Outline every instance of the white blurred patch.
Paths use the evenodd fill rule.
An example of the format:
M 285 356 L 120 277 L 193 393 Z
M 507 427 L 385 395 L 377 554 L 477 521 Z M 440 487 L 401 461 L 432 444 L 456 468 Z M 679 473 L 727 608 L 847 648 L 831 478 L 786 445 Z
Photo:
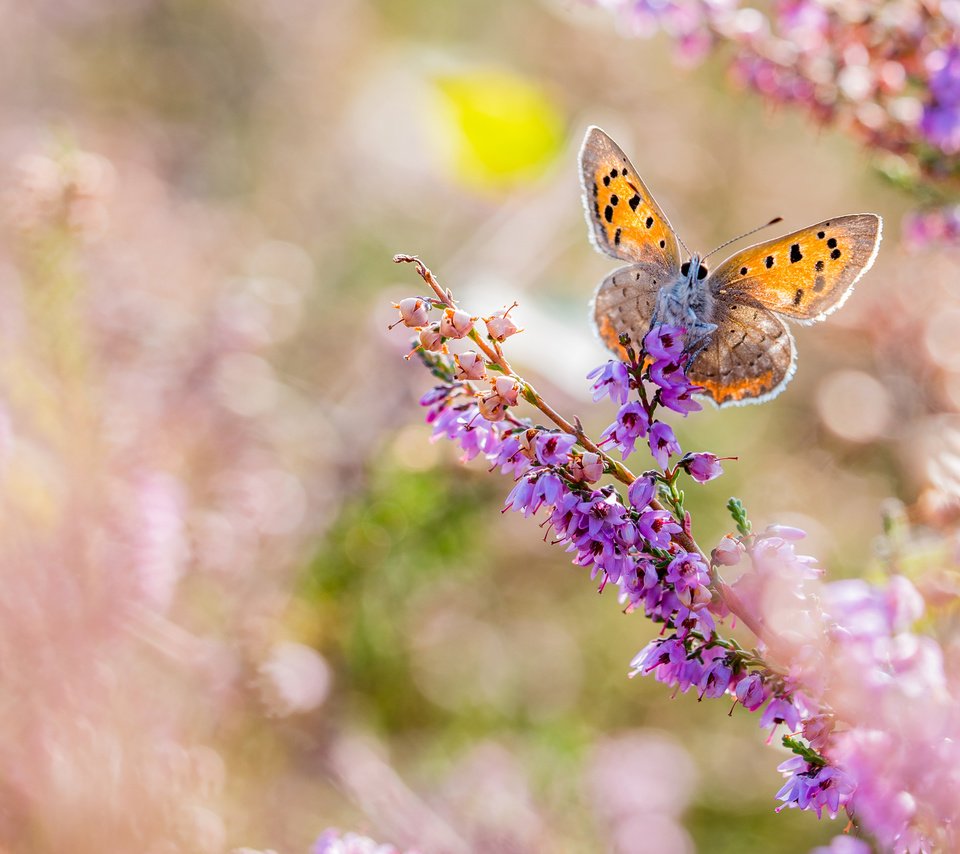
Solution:
M 308 712 L 318 707 L 327 697 L 331 683 L 330 669 L 323 657 L 311 648 L 297 642 L 283 641 L 274 645 L 268 658 L 258 666 L 258 688 L 269 715 L 279 717 Z
M 876 379 L 867 373 L 851 370 L 842 370 L 831 374 L 821 382 L 817 392 L 817 408 L 821 419 L 827 428 L 836 435 L 848 441 L 862 443 L 873 441 L 883 435 L 888 426 L 892 412 L 889 394 L 884 386 Z

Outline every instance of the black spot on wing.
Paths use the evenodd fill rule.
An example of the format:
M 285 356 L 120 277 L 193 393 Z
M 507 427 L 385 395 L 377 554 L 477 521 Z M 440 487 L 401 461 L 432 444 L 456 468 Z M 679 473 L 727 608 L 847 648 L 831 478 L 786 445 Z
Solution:
M 831 258 L 834 260 L 838 260 L 841 256 L 841 250 L 837 249 L 833 249 L 831 253 Z
M 613 213 L 613 207 L 608 204 L 604 210 L 604 218 L 608 223 L 612 223 Z
M 615 245 L 619 245 L 621 240 L 621 228 L 617 228 L 615 233 L 614 240 Z
M 824 262 L 821 258 L 821 260 L 816 261 L 815 268 L 817 272 L 822 272 L 824 268 Z
M 654 220 L 652 216 L 648 216 L 646 220 L 645 221 L 645 225 L 647 229 L 651 228 L 654 222 Z
M 829 238 L 827 241 L 827 246 L 832 249 L 833 249 L 837 247 L 837 239 L 835 238 Z
M 764 262 L 766 267 L 769 269 L 773 267 L 774 261 L 774 256 L 770 255 L 766 257 Z
M 609 175 L 604 175 L 603 180 L 604 186 L 609 186 L 610 183 L 610 179 Z
M 619 202 L 619 198 L 616 194 L 612 194 L 610 198 L 610 203 L 612 206 L 616 206 Z
M 800 250 L 800 245 L 795 243 L 791 245 L 790 252 L 790 262 L 795 263 L 799 262 L 803 256 Z
M 794 306 L 799 306 L 801 302 L 803 297 L 803 293 L 804 293 L 802 289 L 797 289 L 794 298 L 793 302 Z
M 637 211 L 636 210 L 641 200 L 640 195 L 635 195 L 629 200 L 628 204 L 633 211 Z
M 825 232 L 821 230 L 817 234 L 818 239 L 823 239 L 825 236 Z
M 748 271 L 748 267 L 742 267 L 740 270 L 740 275 L 746 275 Z
M 660 249 L 661 248 L 665 248 L 666 244 L 666 241 L 663 239 L 662 238 L 659 242 Z

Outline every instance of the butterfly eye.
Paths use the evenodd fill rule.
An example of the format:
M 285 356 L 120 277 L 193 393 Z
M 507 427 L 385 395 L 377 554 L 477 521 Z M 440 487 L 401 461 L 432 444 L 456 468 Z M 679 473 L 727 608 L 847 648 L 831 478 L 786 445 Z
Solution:
M 683 276 L 687 276 L 689 272 L 690 265 L 689 261 L 682 263 L 680 270 Z
M 706 267 L 702 263 L 698 270 L 697 276 L 698 280 L 703 280 L 707 275 L 708 271 Z

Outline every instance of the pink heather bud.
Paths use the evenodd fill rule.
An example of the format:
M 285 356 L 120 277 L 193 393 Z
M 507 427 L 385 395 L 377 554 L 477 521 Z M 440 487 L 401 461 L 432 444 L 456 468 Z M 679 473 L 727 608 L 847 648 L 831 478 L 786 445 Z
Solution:
M 744 551 L 743 545 L 732 536 L 728 534 L 723 537 L 717 547 L 712 551 L 711 556 L 713 563 L 726 566 L 733 566 L 738 564 Z
M 479 411 L 482 417 L 489 421 L 500 421 L 504 419 L 506 414 L 506 405 L 502 397 L 496 391 L 491 391 L 480 396 L 478 402 Z
M 494 386 L 495 390 L 509 407 L 517 405 L 520 391 L 520 385 L 514 378 L 505 376 L 499 376 L 495 381 Z
M 421 347 L 425 350 L 435 352 L 443 351 L 445 348 L 443 337 L 440 333 L 438 324 L 434 324 L 422 329 L 419 334 L 419 339 Z
M 536 451 L 535 442 L 541 431 L 532 428 L 527 430 L 518 437 L 519 444 L 526 455 L 532 459 L 536 457 Z
M 440 322 L 440 332 L 445 338 L 460 339 L 466 337 L 472 329 L 474 320 L 468 313 L 459 309 L 447 308 L 444 312 Z
M 584 452 L 583 454 L 575 458 L 570 465 L 570 472 L 575 481 L 592 483 L 598 481 L 602 476 L 604 472 L 604 464 L 598 454 L 591 452 Z
M 429 304 L 421 298 L 417 297 L 408 297 L 393 305 L 400 313 L 400 321 L 406 326 L 412 328 L 418 328 L 426 326 L 429 322 Z
M 465 351 L 464 353 L 454 356 L 457 367 L 455 374 L 457 380 L 482 380 L 486 377 L 485 362 L 481 356 L 475 351 Z
M 767 527 L 762 536 L 767 537 L 779 537 L 788 541 L 797 541 L 805 538 L 807 534 L 803 530 L 795 527 L 780 525 L 771 525 Z
M 516 302 L 514 305 L 503 311 L 496 313 L 492 316 L 484 319 L 486 324 L 487 331 L 491 338 L 498 342 L 502 342 L 507 338 L 521 331 L 508 316 L 509 312 L 516 306 Z
M 712 599 L 712 595 L 708 587 L 704 585 L 697 585 L 682 590 L 676 589 L 677 598 L 690 610 L 695 610 L 709 604 Z
M 835 724 L 834 718 L 827 714 L 818 714 L 805 719 L 802 724 L 802 730 L 803 736 L 815 750 L 822 750 L 827 745 Z

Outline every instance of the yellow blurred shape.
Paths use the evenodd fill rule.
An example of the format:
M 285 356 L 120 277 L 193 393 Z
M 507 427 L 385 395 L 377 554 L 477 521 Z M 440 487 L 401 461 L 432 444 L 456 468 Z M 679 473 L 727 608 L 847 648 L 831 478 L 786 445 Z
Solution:
M 559 110 L 543 90 L 516 74 L 496 69 L 475 69 L 467 71 L 440 75 L 435 78 L 441 99 L 445 149 L 449 164 L 456 179 L 470 186 L 482 189 L 501 189 L 535 178 L 541 174 L 559 152 L 563 143 L 563 124 Z

